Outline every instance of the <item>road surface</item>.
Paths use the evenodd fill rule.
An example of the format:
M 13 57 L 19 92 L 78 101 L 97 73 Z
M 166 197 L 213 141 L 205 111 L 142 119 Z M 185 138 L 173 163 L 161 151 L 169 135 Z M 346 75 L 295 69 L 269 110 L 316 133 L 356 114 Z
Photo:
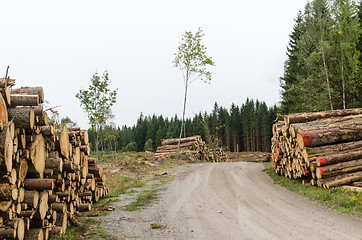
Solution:
M 263 171 L 263 165 L 258 163 L 235 162 L 237 163 L 226 163 L 191 165 L 177 177 L 163 195 L 161 203 L 164 212 L 162 217 L 167 226 L 173 239 L 203 239 L 207 240 L 236 239 L 252 239 L 321 240 L 326 239 L 347 240 L 362 240 L 362 219 L 335 212 L 310 201 L 289 191 L 274 183 Z

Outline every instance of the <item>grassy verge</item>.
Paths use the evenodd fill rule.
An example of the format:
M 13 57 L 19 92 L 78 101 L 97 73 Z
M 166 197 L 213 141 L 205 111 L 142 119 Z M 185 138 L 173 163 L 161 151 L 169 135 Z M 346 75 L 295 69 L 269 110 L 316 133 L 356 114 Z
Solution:
M 275 173 L 272 163 L 268 162 L 270 163 L 265 163 L 265 172 L 272 178 L 274 182 L 288 189 L 289 190 L 305 196 L 311 200 L 319 203 L 328 207 L 336 210 L 340 212 L 360 217 L 362 217 L 362 193 L 345 190 L 341 188 L 336 188 L 326 189 L 314 186 L 310 186 L 304 185 L 299 181 L 290 179 L 279 175 Z
M 102 230 L 100 226 L 100 221 L 97 220 L 93 218 L 83 218 L 79 219 L 81 225 L 78 227 L 68 227 L 65 233 L 59 236 L 55 236 L 49 239 L 54 240 L 77 240 L 81 239 L 92 240 L 110 240 L 109 235 L 111 235 L 107 232 Z
M 149 190 L 144 190 L 140 192 L 136 199 L 136 201 L 129 204 L 125 206 L 124 207 L 123 209 L 127 211 L 135 211 L 141 209 L 146 205 L 150 203 L 156 199 L 157 195 L 157 191 L 153 189 Z

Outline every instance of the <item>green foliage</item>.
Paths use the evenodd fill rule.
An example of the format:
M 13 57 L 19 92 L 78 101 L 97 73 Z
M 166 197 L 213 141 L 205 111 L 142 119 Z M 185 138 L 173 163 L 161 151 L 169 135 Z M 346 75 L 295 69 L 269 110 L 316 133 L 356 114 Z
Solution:
M 215 64 L 212 60 L 212 58 L 206 56 L 206 47 L 201 44 L 202 39 L 204 35 L 202 30 L 200 27 L 194 35 L 191 31 L 186 31 L 182 38 L 182 40 L 178 48 L 178 52 L 174 54 L 174 61 L 173 59 L 174 66 L 178 68 L 182 71 L 184 80 L 184 93 L 183 110 L 180 134 L 180 139 L 183 132 L 186 137 L 185 118 L 186 105 L 188 86 L 194 81 L 199 79 L 208 84 L 211 80 L 211 73 L 207 69 L 208 66 L 214 66 Z
M 87 90 L 80 90 L 76 95 L 80 102 L 80 104 L 88 115 L 89 123 L 96 132 L 96 136 L 95 147 L 98 154 L 99 141 L 98 140 L 98 134 L 101 127 L 105 124 L 107 120 L 113 117 L 112 113 L 111 108 L 116 101 L 117 89 L 111 91 L 109 88 L 110 81 L 108 71 L 105 71 L 101 78 L 97 72 L 93 75 L 91 79 L 91 83 Z
M 151 203 L 152 201 L 156 199 L 157 194 L 156 190 L 143 190 L 143 191 L 139 193 L 135 202 L 133 202 L 128 205 L 124 206 L 124 208 L 123 209 L 127 211 L 134 211 L 138 210 L 142 208 L 147 204 Z
M 61 119 L 60 127 L 61 126 L 63 126 L 65 124 L 68 128 L 72 128 L 77 127 L 77 123 L 72 121 L 68 116 L 66 117 Z
M 147 140 L 145 144 L 144 149 L 146 151 L 153 152 L 153 141 L 151 138 Z
M 358 12 L 356 5 L 356 1 L 350 0 L 335 0 L 331 1 L 323 0 L 314 0 L 307 3 L 303 13 L 299 12 L 295 21 L 295 25 L 290 36 L 290 40 L 287 49 L 287 54 L 288 58 L 285 64 L 284 74 L 281 79 L 282 97 L 281 105 L 283 113 L 289 113 L 307 111 L 316 111 L 334 109 L 358 107 L 362 106 L 361 83 L 361 49 L 357 46 L 361 38 L 361 23 L 356 16 Z
M 135 141 L 131 141 L 131 142 L 126 145 L 126 146 L 122 148 L 122 152 L 126 152 L 137 151 L 136 143 Z

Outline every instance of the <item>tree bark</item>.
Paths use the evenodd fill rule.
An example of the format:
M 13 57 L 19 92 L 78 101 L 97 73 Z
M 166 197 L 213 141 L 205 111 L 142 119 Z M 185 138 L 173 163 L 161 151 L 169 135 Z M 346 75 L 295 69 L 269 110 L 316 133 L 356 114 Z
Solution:
M 13 94 L 9 97 L 11 97 L 11 107 L 24 106 L 38 106 L 39 104 L 39 97 L 36 95 L 31 95 L 17 94 Z
M 362 159 L 357 159 L 359 160 L 354 160 L 346 162 L 338 163 L 325 166 L 321 167 L 316 168 L 316 175 L 318 179 L 348 173 L 360 171 L 362 171 Z
M 329 155 L 322 157 L 318 157 L 316 161 L 317 166 L 321 166 L 328 165 L 336 163 L 344 162 L 356 159 L 362 159 L 362 148 L 361 150 L 353 151 L 342 152 Z
M 39 103 L 44 103 L 44 97 L 43 88 L 41 87 L 23 87 L 16 89 L 12 89 L 11 92 L 13 94 L 22 94 L 33 95 L 37 95 L 39 100 Z
M 13 120 L 17 128 L 19 128 L 29 130 L 33 130 L 35 121 L 35 117 L 33 108 L 31 107 L 19 107 L 15 108 L 9 108 L 8 111 L 8 116 L 10 120 Z

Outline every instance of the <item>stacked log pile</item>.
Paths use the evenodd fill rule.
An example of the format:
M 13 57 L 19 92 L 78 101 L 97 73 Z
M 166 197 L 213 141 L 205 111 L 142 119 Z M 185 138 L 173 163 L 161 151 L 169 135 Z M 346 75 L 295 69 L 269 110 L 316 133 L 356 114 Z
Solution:
M 16 82 L 12 79 L 4 78 L 0 80 L 0 207 L 0 239 L 47 239 L 51 236 L 65 232 L 69 221 L 74 223 L 78 221 L 72 216 L 79 211 L 86 211 L 91 209 L 91 204 L 107 193 L 108 189 L 105 186 L 105 178 L 102 167 L 97 165 L 95 159 L 87 158 L 90 151 L 87 131 L 77 128 L 69 129 L 64 125 L 61 130 L 56 131 L 54 122 L 49 120 L 46 113 L 41 105 L 44 101 L 43 89 L 39 87 L 24 87 L 16 89 L 9 89 Z
M 181 138 L 180 143 L 180 147 L 178 147 L 179 139 L 177 138 L 169 139 L 165 139 L 161 141 L 161 146 L 157 148 L 156 155 L 158 157 L 167 157 L 171 155 L 180 154 L 188 156 L 196 160 L 204 161 L 219 162 L 223 162 L 228 161 L 226 154 L 221 148 L 217 148 L 215 152 L 216 160 L 214 157 L 213 151 L 208 149 L 205 142 L 202 139 L 200 135 L 185 138 Z
M 326 188 L 347 185 L 346 188 L 354 187 L 355 190 L 361 186 L 362 176 L 362 108 L 355 109 L 339 110 L 310 113 L 291 114 L 284 117 L 284 121 L 280 121 L 273 125 L 272 150 L 272 157 L 275 170 L 278 174 L 297 179 L 303 179 L 304 183 L 315 185 Z

